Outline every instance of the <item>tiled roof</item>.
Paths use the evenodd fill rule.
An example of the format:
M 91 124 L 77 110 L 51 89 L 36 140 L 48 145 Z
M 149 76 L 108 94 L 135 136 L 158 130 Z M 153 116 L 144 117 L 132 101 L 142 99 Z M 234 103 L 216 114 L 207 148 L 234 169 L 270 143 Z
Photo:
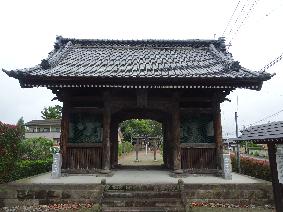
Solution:
M 283 121 L 278 121 L 280 122 L 273 122 L 265 124 L 260 125 L 252 126 L 242 131 L 242 135 L 236 140 L 241 140 L 252 141 L 260 143 L 264 143 L 280 141 L 283 142 Z
M 240 66 L 238 62 L 233 60 L 231 54 L 226 51 L 225 44 L 223 39 L 213 40 L 142 40 L 138 41 L 100 40 L 88 40 L 70 39 L 58 37 L 54 49 L 46 60 L 43 60 L 41 64 L 29 69 L 16 70 L 8 72 L 5 71 L 8 75 L 19 79 L 23 77 L 27 78 L 38 77 L 52 78 L 53 80 L 65 78 L 84 78 L 107 79 L 127 79 L 131 80 L 140 79 L 175 79 L 179 78 L 192 80 L 199 79 L 218 79 L 249 80 L 264 81 L 270 79 L 271 75 L 267 73 L 252 72 Z
M 61 125 L 61 119 L 48 119 L 46 120 L 33 120 L 26 123 L 25 126 L 40 126 L 45 125 L 43 126 L 49 125 L 53 125 L 51 126 L 55 125 L 58 126 L 56 125 Z

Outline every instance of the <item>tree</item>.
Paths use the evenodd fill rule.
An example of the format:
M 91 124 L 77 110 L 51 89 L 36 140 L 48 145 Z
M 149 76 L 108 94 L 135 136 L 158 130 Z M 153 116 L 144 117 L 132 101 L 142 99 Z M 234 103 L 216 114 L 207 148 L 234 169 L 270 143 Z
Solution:
M 42 116 L 41 117 L 46 120 L 47 119 L 61 119 L 62 115 L 62 107 L 60 105 L 56 105 L 54 106 L 44 107 L 44 108 L 41 112 Z
M 25 135 L 25 129 L 24 120 L 22 116 L 18 121 L 17 124 L 18 128 L 19 126 L 20 134 L 20 138 L 23 139 L 24 139 Z
M 123 136 L 126 141 L 130 141 L 132 136 L 133 137 L 145 136 L 152 137 L 162 137 L 162 127 L 161 123 L 158 122 L 153 120 L 143 119 L 130 119 L 132 120 L 127 120 L 121 123 L 120 125 Z

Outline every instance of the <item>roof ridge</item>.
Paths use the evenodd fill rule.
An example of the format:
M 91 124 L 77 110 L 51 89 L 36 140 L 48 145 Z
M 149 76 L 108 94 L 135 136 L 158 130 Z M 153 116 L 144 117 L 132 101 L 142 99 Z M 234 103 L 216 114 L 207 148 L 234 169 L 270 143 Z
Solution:
M 241 68 L 241 66 L 238 61 L 233 60 L 230 53 L 228 53 L 224 54 L 222 51 L 218 51 L 213 44 L 210 44 L 209 49 L 210 52 L 214 55 L 221 60 L 222 63 L 224 63 L 225 69 L 223 70 L 230 71 L 236 71 L 238 72 Z
M 51 67 L 55 67 L 64 57 L 66 57 L 69 52 L 74 46 L 72 42 L 70 40 L 65 46 L 61 46 L 59 50 L 58 48 L 57 52 L 55 48 L 54 52 L 53 50 L 47 59 L 48 61 L 51 66 Z
M 273 124 L 277 123 L 275 124 L 279 123 L 283 123 L 283 121 L 271 121 L 273 122 L 269 122 L 264 124 L 253 125 L 248 127 L 243 130 L 243 131 L 248 130 L 254 127 L 266 126 L 269 125 Z
M 151 46 L 149 45 L 156 46 L 161 46 L 159 45 L 166 46 L 178 45 L 183 46 L 191 46 L 196 47 L 207 46 L 207 47 L 212 43 L 214 44 L 221 49 L 223 49 L 223 45 L 225 45 L 225 42 L 223 38 L 215 39 L 181 39 L 177 40 L 171 39 L 139 39 L 133 40 L 127 39 L 129 40 L 109 39 L 84 39 L 68 38 L 64 38 L 60 36 L 55 39 L 57 40 L 55 45 L 57 49 L 58 48 L 65 45 L 70 41 L 74 44 L 79 44 L 88 46 L 89 45 L 106 45 L 110 46 L 114 45 L 135 46 L 139 45 L 144 46 L 142 45 Z
M 118 48 L 124 49 L 122 48 L 133 49 L 191 49 L 194 47 L 190 46 L 174 46 L 176 47 L 172 46 L 173 47 L 165 46 L 124 46 L 112 45 L 96 46 L 86 46 L 79 44 L 75 44 L 74 47 L 87 48 L 115 48 L 120 49 Z M 202 48 L 201 46 L 200 48 Z

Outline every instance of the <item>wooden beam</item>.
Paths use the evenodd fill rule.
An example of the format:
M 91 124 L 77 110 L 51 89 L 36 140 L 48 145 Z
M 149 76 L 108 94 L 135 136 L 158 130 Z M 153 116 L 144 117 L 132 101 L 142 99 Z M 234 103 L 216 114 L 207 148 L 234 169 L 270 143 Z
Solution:
M 111 163 L 110 158 L 110 132 L 111 114 L 111 113 L 110 92 L 105 92 L 104 95 L 104 101 L 103 120 L 103 150 L 102 167 L 105 172 L 109 172 L 111 167 L 110 166 Z
M 67 143 L 67 147 L 70 148 L 68 147 L 73 148 L 91 148 L 95 147 L 99 148 L 100 147 L 101 149 L 102 145 L 101 143 Z
M 137 102 L 137 107 L 142 108 L 146 108 L 148 104 L 148 94 L 147 89 L 138 89 L 136 90 Z
M 273 189 L 274 199 L 276 210 L 278 212 L 283 212 L 283 201 L 282 188 L 280 182 L 279 184 L 278 175 L 276 159 L 276 147 L 274 143 L 270 143 L 266 145 L 268 146 L 268 148 L 269 160 L 271 172 L 272 182 Z
M 210 114 L 214 111 L 213 110 L 212 108 L 203 108 L 197 107 L 199 108 L 194 107 L 196 108 L 192 108 L 186 107 L 187 108 L 181 107 L 183 108 L 180 108 L 181 113 L 184 114 L 198 113 L 203 114 Z
M 216 148 L 216 144 L 214 143 L 184 143 L 180 144 L 181 146 L 181 148 L 201 148 L 203 149 L 210 148 L 214 149 L 212 148 Z

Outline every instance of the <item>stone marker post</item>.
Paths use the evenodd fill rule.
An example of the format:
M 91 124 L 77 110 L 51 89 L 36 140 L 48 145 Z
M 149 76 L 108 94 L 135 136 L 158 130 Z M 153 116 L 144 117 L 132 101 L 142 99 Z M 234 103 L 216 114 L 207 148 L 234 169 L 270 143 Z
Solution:
M 137 139 L 134 147 L 135 147 L 136 154 L 136 158 L 135 162 L 139 162 L 138 155 L 139 150 L 140 148 L 139 139 Z
M 222 156 L 221 160 L 222 164 L 222 175 L 224 179 L 228 180 L 232 180 L 232 169 L 230 155 L 229 153 L 223 153 Z
M 281 144 L 277 144 L 276 160 L 277 165 L 278 177 L 279 183 L 283 184 L 283 145 Z
M 156 157 L 157 145 L 156 140 L 153 140 L 152 144 L 153 144 L 154 157 L 154 161 L 157 161 Z
M 52 179 L 56 179 L 61 177 L 61 171 L 62 161 L 62 157 L 61 153 L 54 153 L 53 155 L 53 159 L 52 168 L 51 177 Z

